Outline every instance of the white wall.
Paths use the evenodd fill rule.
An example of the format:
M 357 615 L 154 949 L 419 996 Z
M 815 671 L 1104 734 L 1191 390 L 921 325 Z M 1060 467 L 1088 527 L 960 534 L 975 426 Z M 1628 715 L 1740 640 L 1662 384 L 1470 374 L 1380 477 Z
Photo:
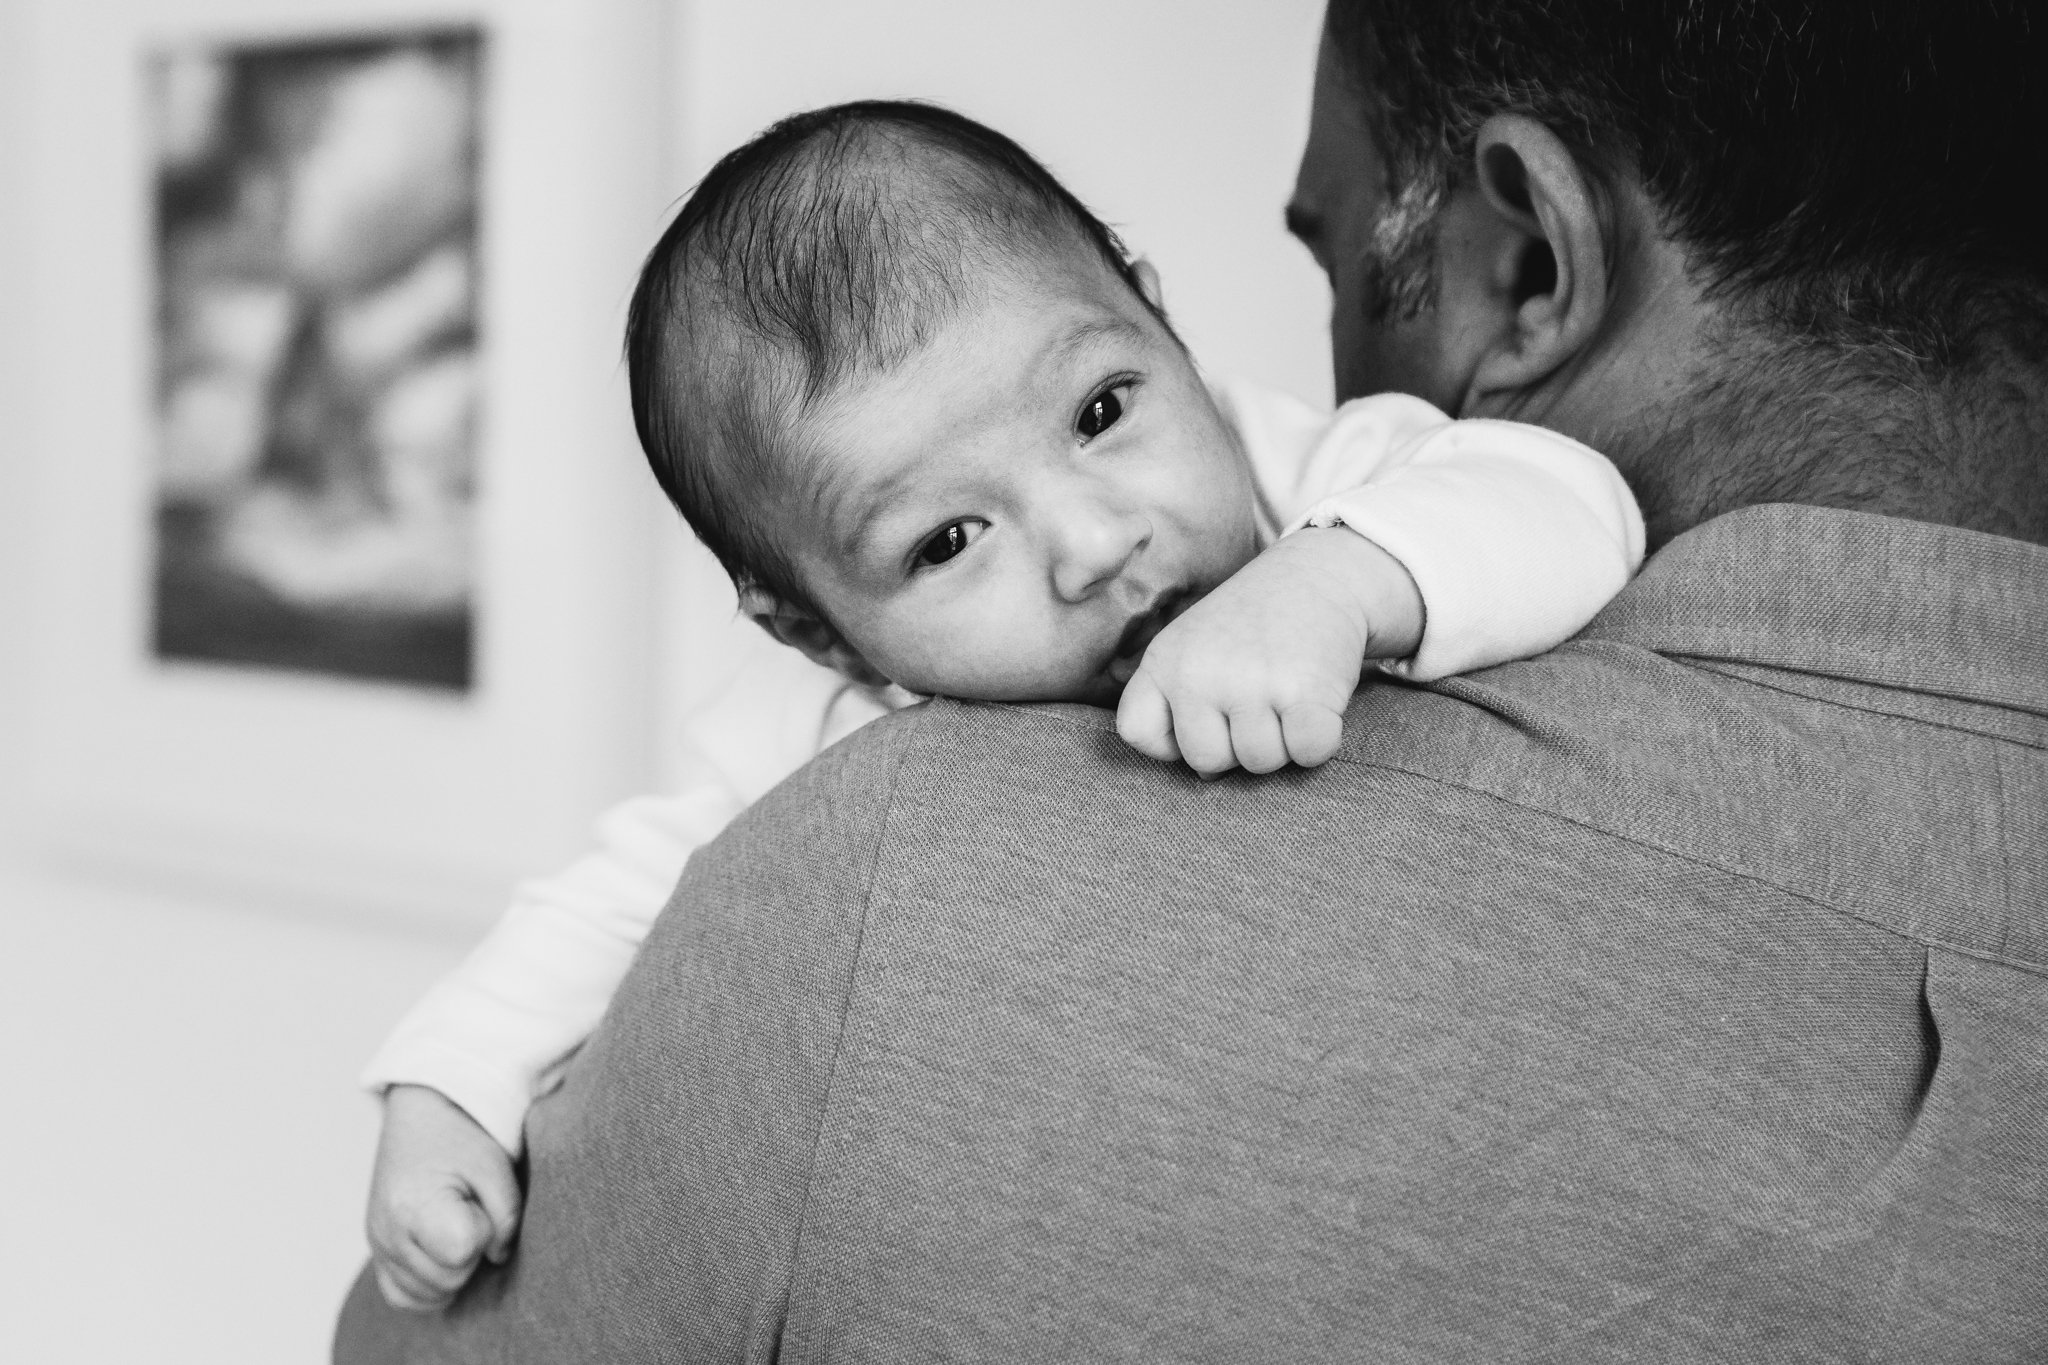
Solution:
M 32 593 L 19 552 L 25 530 L 22 359 L 34 342 L 15 325 L 25 272 L 20 224 L 19 0 L 0 0 L 0 1028 L 11 1064 L 0 1102 L 0 1167 L 11 1187 L 0 1213 L 0 1361 L 282 1365 L 322 1360 L 333 1307 L 359 1251 L 358 1214 L 374 1121 L 350 1087 L 352 1070 L 404 1002 L 454 955 L 458 946 L 244 902 L 196 901 L 77 868 L 31 865 L 10 839 L 19 822 L 9 777 L 23 731 L 21 628 Z M 717 155 L 785 112 L 847 97 L 911 95 L 944 101 L 1016 135 L 1162 268 L 1175 317 L 1204 361 L 1319 397 L 1327 395 L 1321 282 L 1278 224 L 1305 118 L 1317 0 L 695 0 L 680 11 L 673 62 L 677 161 L 668 195 L 678 195 Z M 725 668 L 747 632 L 732 628 L 729 595 L 674 533 L 669 546 L 683 584 L 664 619 L 647 623 L 669 639 L 671 708 Z
M 19 69 L 23 41 L 19 0 L 0 0 L 0 851 L 13 824 L 15 791 L 7 776 L 18 769 L 25 726 L 21 717 L 27 679 L 15 656 L 27 622 L 25 537 L 21 523 L 26 484 L 23 474 L 27 461 L 18 436 L 26 394 L 23 383 L 28 338 L 11 323 L 26 293 L 28 263 L 23 257 L 22 203 L 16 187 L 20 182 L 27 116 L 24 73 Z
M 7 1186 L 0 1212 L 0 1360 L 13 1365 L 310 1365 L 325 1358 L 335 1309 L 361 1258 L 362 1199 L 375 1132 L 375 1106 L 352 1090 L 352 1077 L 389 1022 L 457 955 L 452 945 L 370 933 L 348 924 L 264 912 L 264 907 L 190 902 L 148 888 L 32 873 L 0 863 L 0 1032 L 8 1061 L 0 1111 L 0 1168 Z

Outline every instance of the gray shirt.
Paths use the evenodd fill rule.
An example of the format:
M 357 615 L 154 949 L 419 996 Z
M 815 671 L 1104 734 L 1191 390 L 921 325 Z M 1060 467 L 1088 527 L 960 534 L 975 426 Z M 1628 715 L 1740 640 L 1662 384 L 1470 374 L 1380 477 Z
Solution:
M 1778 505 L 1729 514 L 1674 541 L 1581 637 L 1545 657 L 1419 688 L 1378 679 L 1354 701 L 1340 758 L 1316 772 L 1205 782 L 1124 751 L 1101 711 L 932 704 L 876 724 L 792 779 L 698 857 L 572 1079 L 530 1122 L 531 1202 L 518 1254 L 439 1319 L 401 1319 L 357 1284 L 336 1357 L 354 1361 L 1488 1360 L 1997 1361 L 2048 1357 L 2048 548 L 1926 524 Z

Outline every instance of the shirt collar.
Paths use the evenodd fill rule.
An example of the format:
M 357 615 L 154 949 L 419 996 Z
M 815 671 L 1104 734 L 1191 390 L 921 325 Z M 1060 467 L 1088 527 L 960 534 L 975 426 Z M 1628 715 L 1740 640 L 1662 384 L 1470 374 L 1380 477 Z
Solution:
M 2048 547 L 1948 526 L 1809 506 L 1776 504 L 1739 509 L 1695 528 L 1666 544 L 1586 631 L 1583 638 L 1617 640 L 1676 656 L 1766 666 L 2004 707 L 2048 717 Z

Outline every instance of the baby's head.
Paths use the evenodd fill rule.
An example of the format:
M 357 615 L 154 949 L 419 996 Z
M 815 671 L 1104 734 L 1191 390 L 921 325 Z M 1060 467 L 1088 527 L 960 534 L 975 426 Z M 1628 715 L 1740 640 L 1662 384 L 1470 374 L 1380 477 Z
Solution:
M 883 677 L 919 692 L 998 700 L 1111 700 L 1156 629 L 1257 552 L 1254 492 L 1245 456 L 1160 310 L 1150 268 L 1128 262 L 1115 236 L 1015 143 L 972 121 L 929 105 L 862 102 L 794 116 L 723 159 L 695 190 L 645 265 L 629 312 L 627 351 L 636 427 L 658 480 L 739 586 L 743 608 L 781 639 L 858 676 Z

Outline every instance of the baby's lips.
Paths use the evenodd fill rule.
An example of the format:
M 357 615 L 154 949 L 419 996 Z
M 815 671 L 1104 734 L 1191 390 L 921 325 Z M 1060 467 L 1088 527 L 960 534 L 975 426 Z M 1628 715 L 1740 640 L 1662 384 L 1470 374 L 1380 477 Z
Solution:
M 1131 656 L 1118 658 L 1111 661 L 1108 670 L 1109 675 L 1119 686 L 1127 685 L 1137 670 L 1142 658 L 1142 652 Z

